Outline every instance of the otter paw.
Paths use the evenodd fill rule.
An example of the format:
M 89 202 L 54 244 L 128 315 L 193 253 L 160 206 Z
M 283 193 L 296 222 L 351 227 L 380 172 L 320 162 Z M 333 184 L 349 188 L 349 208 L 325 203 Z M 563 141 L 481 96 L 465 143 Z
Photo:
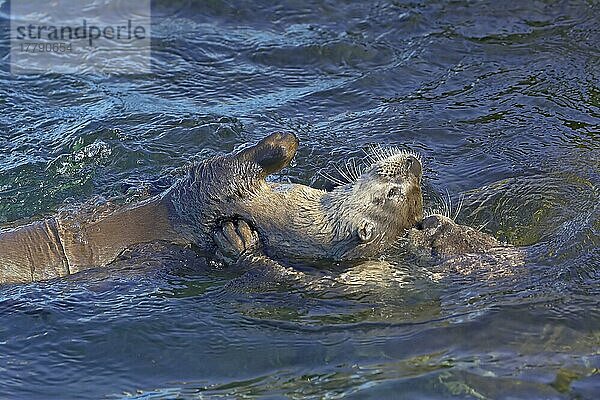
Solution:
M 256 252 L 260 250 L 260 241 L 257 232 L 252 229 L 247 222 L 242 220 L 225 222 L 221 227 L 217 229 L 213 235 L 213 239 L 217 248 L 217 258 L 221 259 L 228 264 L 232 264 L 238 261 L 243 254 L 251 252 Z

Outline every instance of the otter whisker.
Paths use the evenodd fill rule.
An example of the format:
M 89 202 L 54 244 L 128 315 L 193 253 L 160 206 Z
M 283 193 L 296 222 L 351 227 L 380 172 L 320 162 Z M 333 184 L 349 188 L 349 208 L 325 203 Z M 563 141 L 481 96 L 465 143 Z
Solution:
M 347 184 L 346 183 L 322 171 L 318 171 L 318 174 L 322 177 L 328 181 L 329 181 L 335 185 L 339 185 L 341 186 L 345 184 Z
M 438 207 L 437 209 L 438 213 L 442 215 L 447 217 L 448 211 L 447 213 L 448 206 L 446 198 L 444 196 L 440 196 L 439 199 L 439 200 L 441 203 Z
M 347 162 L 344 166 L 345 171 L 344 172 L 344 176 L 346 176 L 347 177 L 349 182 L 352 182 L 354 179 L 352 171 L 351 171 L 349 162 Z
M 376 145 L 371 145 L 366 149 L 361 149 L 365 157 L 353 157 L 341 165 L 335 165 L 335 176 L 319 171 L 319 173 L 323 178 L 337 186 L 343 186 L 360 180 L 363 175 L 374 168 L 376 173 L 394 177 L 405 165 L 403 158 L 410 155 L 414 157 L 421 162 L 421 156 L 414 152 L 404 150 L 398 147 L 383 147 L 378 144 Z
M 435 213 L 432 207 L 428 207 L 423 210 L 424 219 L 435 214 Z
M 448 190 L 446 190 L 444 195 L 438 196 L 434 196 L 437 203 L 424 209 L 424 218 L 437 214 L 441 215 L 450 219 L 456 221 L 462 210 L 464 205 L 464 195 L 460 195 L 458 202 L 455 206 L 452 200 L 452 196 L 450 195 Z
M 477 230 L 481 232 L 491 221 L 492 220 L 488 220 L 488 221 L 481 225 Z
M 373 149 L 375 150 L 374 155 L 377 161 L 377 162 L 381 162 L 387 159 L 390 155 L 389 150 L 391 148 L 385 148 L 380 145 Z
M 362 175 L 363 171 L 362 167 L 361 165 L 357 163 L 355 158 L 352 158 L 351 161 L 352 170 L 354 175 L 354 179 L 357 180 Z
M 446 189 L 447 204 L 446 211 L 446 217 L 450 219 L 452 219 L 452 209 L 453 205 L 452 203 L 452 199 L 449 193 L 448 189 Z
M 376 145 L 371 147 L 368 152 L 363 150 L 366 155 L 379 161 L 385 160 L 387 158 L 399 155 L 408 156 L 414 156 L 422 165 L 422 156 L 419 154 L 411 150 L 405 150 L 398 147 L 397 146 L 384 148 L 380 145 Z
M 343 172 L 341 168 L 336 166 L 336 170 L 341 177 L 348 183 L 352 182 L 352 180 L 348 175 Z
M 356 162 L 354 158 L 350 158 L 346 163 L 345 166 L 347 174 L 351 179 L 353 181 L 357 181 L 360 176 L 360 174 L 357 167 Z
M 373 157 L 372 158 L 372 153 L 369 153 L 367 150 L 363 149 L 362 150 L 362 151 L 364 155 L 364 162 L 365 160 L 367 164 L 371 165 L 375 163 L 375 161 Z
M 456 221 L 462 209 L 464 202 L 464 195 L 461 195 L 459 198 L 459 203 L 455 213 L 454 212 L 454 216 L 453 220 Z

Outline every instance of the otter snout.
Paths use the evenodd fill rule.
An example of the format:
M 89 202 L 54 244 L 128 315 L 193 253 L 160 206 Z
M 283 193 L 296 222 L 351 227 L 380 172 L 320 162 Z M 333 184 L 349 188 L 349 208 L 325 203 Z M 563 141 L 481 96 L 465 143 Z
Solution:
M 434 231 L 444 226 L 447 226 L 455 224 L 454 221 L 447 217 L 437 214 L 432 215 L 428 216 L 414 226 L 416 229 L 422 231 Z
M 407 168 L 409 174 L 415 177 L 420 178 L 422 174 L 422 166 L 419 160 L 415 157 L 411 155 L 410 154 L 407 158 L 406 162 Z
M 422 229 L 434 229 L 442 225 L 442 223 L 441 216 L 435 215 L 431 215 L 423 220 L 420 225 L 421 225 Z

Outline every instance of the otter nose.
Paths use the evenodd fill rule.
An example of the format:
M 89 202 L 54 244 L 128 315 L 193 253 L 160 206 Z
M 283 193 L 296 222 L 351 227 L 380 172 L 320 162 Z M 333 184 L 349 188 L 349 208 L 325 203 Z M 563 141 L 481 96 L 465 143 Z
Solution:
M 410 174 L 416 177 L 421 177 L 422 173 L 422 168 L 421 164 L 417 158 L 411 155 L 407 157 L 406 163 L 409 174 Z
M 436 215 L 431 215 L 423 220 L 420 224 L 421 229 L 432 229 L 436 228 L 441 225 L 441 223 L 440 216 Z

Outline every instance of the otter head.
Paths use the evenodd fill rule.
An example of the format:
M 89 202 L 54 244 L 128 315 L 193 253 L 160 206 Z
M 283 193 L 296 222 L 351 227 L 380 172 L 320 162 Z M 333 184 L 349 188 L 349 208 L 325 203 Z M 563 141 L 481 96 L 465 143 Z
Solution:
M 484 252 L 501 245 L 498 240 L 489 235 L 471 227 L 457 224 L 453 219 L 443 215 L 438 214 L 434 214 L 427 217 L 413 228 L 409 230 L 406 238 L 411 249 L 415 250 L 421 253 L 425 252 L 429 255 L 442 257 L 468 253 L 479 253 Z
M 351 163 L 346 172 L 338 171 L 347 182 L 334 189 L 327 198 L 330 202 L 335 239 L 341 244 L 335 249 L 337 258 L 360 258 L 377 256 L 401 237 L 423 217 L 423 201 L 421 189 L 422 165 L 417 155 L 395 148 L 377 149 L 367 155 L 362 165 Z

